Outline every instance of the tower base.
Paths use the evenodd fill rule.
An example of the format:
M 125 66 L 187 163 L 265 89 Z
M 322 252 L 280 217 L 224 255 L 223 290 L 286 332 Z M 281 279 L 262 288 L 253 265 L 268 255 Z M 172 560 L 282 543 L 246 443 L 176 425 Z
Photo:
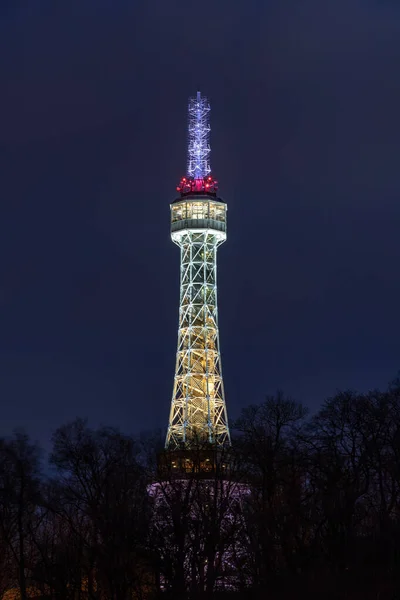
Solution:
M 160 557 L 160 568 L 159 579 L 161 588 L 172 593 L 173 597 L 197 596 L 218 591 L 236 591 L 246 588 L 245 567 L 247 558 L 244 553 L 246 530 L 244 516 L 244 505 L 250 492 L 250 486 L 235 479 L 231 449 L 205 445 L 194 449 L 166 450 L 158 455 L 158 481 L 148 486 L 148 492 L 154 503 L 152 536 L 156 538 Z

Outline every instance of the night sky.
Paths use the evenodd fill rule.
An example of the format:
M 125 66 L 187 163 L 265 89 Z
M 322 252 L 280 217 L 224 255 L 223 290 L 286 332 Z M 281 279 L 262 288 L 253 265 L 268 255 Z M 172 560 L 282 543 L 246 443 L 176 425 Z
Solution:
M 177 337 L 179 282 L 179 251 L 169 238 L 169 204 L 175 197 L 175 188 L 186 167 L 186 99 L 199 89 L 211 100 L 211 164 L 228 208 L 228 241 L 219 251 L 219 305 L 221 342 L 228 414 L 236 418 L 242 406 L 260 402 L 279 387 L 314 410 L 337 389 L 385 387 L 400 369 L 400 67 L 400 3 L 396 0 L 222 0 L 212 1 L 130 0 L 2 0 L 0 7 L 0 250 L 0 434 L 7 435 L 20 426 L 47 447 L 54 428 L 78 416 L 88 417 L 90 425 L 109 424 L 133 433 L 166 426 L 170 407 Z

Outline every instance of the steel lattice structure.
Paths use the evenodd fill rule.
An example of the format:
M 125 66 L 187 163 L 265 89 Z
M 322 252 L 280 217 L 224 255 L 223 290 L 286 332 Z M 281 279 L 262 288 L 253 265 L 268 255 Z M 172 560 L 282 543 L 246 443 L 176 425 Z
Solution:
M 221 365 L 219 342 L 217 297 L 217 249 L 226 239 L 226 205 L 217 195 L 217 182 L 209 175 L 210 169 L 208 158 L 210 153 L 208 116 L 210 107 L 207 101 L 198 93 L 196 99 L 189 101 L 189 125 L 188 176 L 182 179 L 178 188 L 180 196 L 171 206 L 171 238 L 181 249 L 180 278 L 180 297 L 178 343 L 174 383 L 166 445 L 167 449 L 189 448 L 201 440 L 220 446 L 229 445 L 230 441 Z
M 189 104 L 188 109 L 189 117 L 188 136 L 189 140 L 188 147 L 188 163 L 187 172 L 189 176 L 198 179 L 208 176 L 211 171 L 209 160 L 210 151 L 209 136 L 210 129 L 209 120 L 209 116 L 210 106 L 206 97 L 201 97 L 200 91 L 195 98 L 189 99 Z

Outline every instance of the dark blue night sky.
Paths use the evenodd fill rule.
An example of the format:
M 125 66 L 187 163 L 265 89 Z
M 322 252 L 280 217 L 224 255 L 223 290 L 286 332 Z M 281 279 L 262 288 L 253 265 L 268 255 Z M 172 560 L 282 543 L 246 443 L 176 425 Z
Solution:
M 221 344 L 229 416 L 237 416 L 242 406 L 260 402 L 279 387 L 315 410 L 335 389 L 385 387 L 400 369 L 400 66 L 400 3 L 380 0 L 261 0 L 257 1 L 73 0 L 66 2 L 18 0 L 0 3 L 0 199 L 0 435 L 21 427 L 46 446 L 55 427 L 77 416 L 87 416 L 91 425 L 111 424 L 133 433 L 166 426 L 172 390 L 178 317 L 179 251 L 169 239 L 169 203 L 186 165 L 186 99 L 200 89 L 212 102 L 212 168 L 228 206 L 228 241 L 219 252 L 219 299 Z

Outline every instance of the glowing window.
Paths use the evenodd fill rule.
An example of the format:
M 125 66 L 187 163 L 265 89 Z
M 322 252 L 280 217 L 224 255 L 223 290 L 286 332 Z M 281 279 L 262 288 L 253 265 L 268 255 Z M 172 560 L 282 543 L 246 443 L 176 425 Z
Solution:
M 172 222 L 175 222 L 181 220 L 185 218 L 186 209 L 186 205 L 183 203 L 172 207 Z
M 225 221 L 225 206 L 223 205 L 215 205 L 215 219 L 219 221 Z
M 225 206 L 221 204 L 214 203 L 210 203 L 210 218 L 216 220 L 220 221 L 224 221 L 225 219 Z
M 203 219 L 207 218 L 208 214 L 208 203 L 202 202 L 194 202 L 196 203 L 192 203 L 192 217 L 190 218 L 197 219 Z

